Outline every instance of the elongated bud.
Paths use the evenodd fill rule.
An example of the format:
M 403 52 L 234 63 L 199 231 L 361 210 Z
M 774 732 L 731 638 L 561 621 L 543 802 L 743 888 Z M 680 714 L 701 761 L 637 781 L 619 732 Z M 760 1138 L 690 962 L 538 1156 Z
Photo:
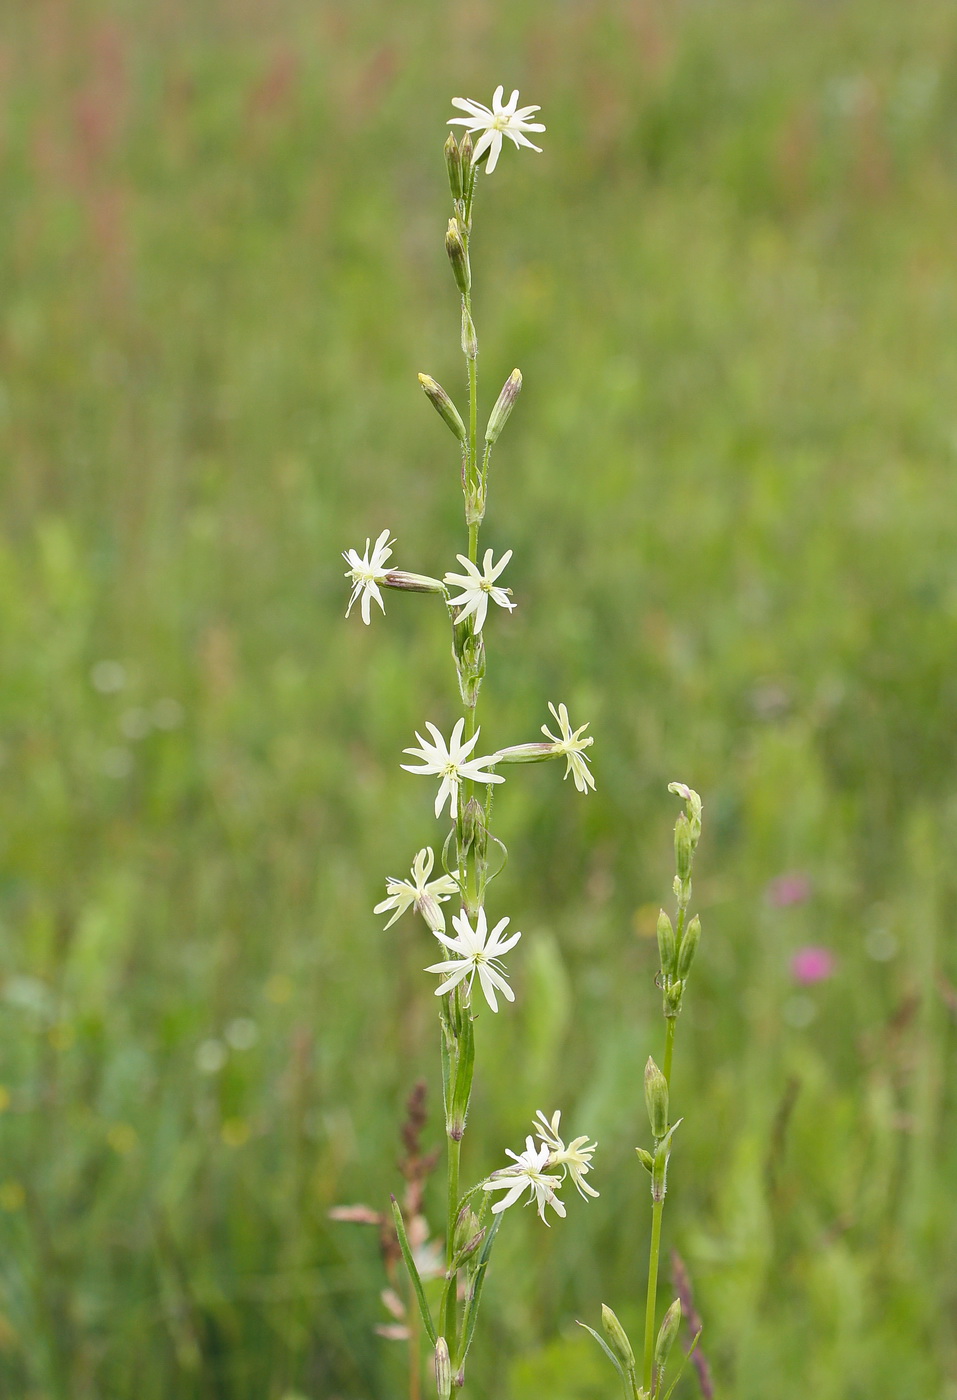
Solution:
M 638 1158 L 641 1163 L 649 1173 L 653 1173 L 654 1167 L 654 1158 L 651 1153 L 641 1147 L 635 1149 Z
M 430 376 L 420 373 L 417 378 L 424 392 L 443 420 L 460 442 L 466 442 L 467 432 L 463 420 L 447 392 Z
M 635 1368 L 635 1357 L 628 1337 L 622 1325 L 613 1310 L 606 1305 L 602 1303 L 602 1326 L 613 1350 L 626 1368 L 632 1372 Z
M 700 918 L 696 915 L 690 922 L 684 932 L 678 953 L 677 962 L 677 975 L 682 980 L 686 978 L 694 961 L 700 939 L 701 929 Z
M 461 1263 L 472 1254 L 484 1238 L 486 1231 L 481 1225 L 477 1216 L 470 1206 L 466 1205 L 460 1212 L 456 1222 L 454 1237 L 454 1253 Z
M 400 591 L 405 591 L 448 594 L 448 589 L 442 581 L 429 576 L 420 575 L 400 570 L 391 570 L 380 580 L 383 586 Z
M 681 812 L 675 826 L 675 851 L 676 871 L 679 879 L 684 882 L 690 878 L 692 863 L 693 845 L 690 824 L 686 815 Z
M 463 193 L 462 170 L 462 157 L 457 143 L 454 134 L 450 133 L 445 144 L 444 152 L 448 173 L 450 190 L 453 200 L 461 199 Z
M 545 742 L 533 742 L 526 744 L 508 747 L 498 752 L 495 761 L 505 763 L 535 763 L 549 760 L 562 755 L 557 755 L 553 744 Z
M 660 910 L 657 925 L 657 935 L 662 973 L 669 978 L 673 977 L 675 972 L 677 948 L 674 929 L 670 919 L 665 910 Z
M 491 412 L 485 432 L 485 442 L 491 446 L 497 441 L 511 413 L 514 404 L 522 387 L 522 374 L 516 367 L 506 381 Z
M 474 144 L 470 133 L 466 132 L 461 140 L 459 148 L 463 173 L 463 184 L 466 175 L 472 165 L 474 149 Z
M 457 285 L 463 296 L 469 293 L 470 287 L 470 271 L 468 257 L 457 219 L 449 219 L 445 242 L 446 249 Z
M 462 313 L 462 323 L 461 342 L 463 353 L 468 359 L 473 360 L 477 357 L 478 351 L 477 338 L 474 325 L 466 307 L 463 302 Z
M 439 1337 L 436 1343 L 434 1357 L 434 1367 L 437 1393 L 440 1400 L 450 1400 L 452 1388 L 452 1376 L 450 1356 L 448 1346 L 444 1337 Z
M 663 1139 L 667 1131 L 669 1099 L 668 1085 L 664 1075 L 650 1056 L 644 1071 L 644 1084 L 646 1105 L 653 1136 L 657 1140 Z
M 669 1308 L 666 1313 L 659 1330 L 655 1346 L 654 1363 L 656 1370 L 662 1371 L 666 1364 L 680 1325 L 682 1313 L 680 1300 L 676 1299 Z
M 472 847 L 478 860 L 484 860 L 487 850 L 487 842 L 488 834 L 483 805 L 473 796 L 466 805 L 463 814 L 463 837 L 465 848 Z

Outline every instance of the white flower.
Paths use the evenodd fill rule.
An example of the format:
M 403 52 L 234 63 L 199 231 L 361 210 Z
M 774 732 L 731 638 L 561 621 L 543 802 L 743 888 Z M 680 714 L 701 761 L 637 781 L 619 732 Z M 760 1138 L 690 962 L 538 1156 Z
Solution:
M 444 874 L 430 883 L 429 879 L 434 863 L 434 854 L 431 847 L 419 851 L 413 861 L 411 882 L 391 877 L 387 878 L 387 898 L 375 906 L 373 912 L 378 914 L 392 910 L 396 911 L 384 927 L 390 928 L 408 908 L 414 906 L 433 931 L 445 930 L 445 917 L 439 905 L 460 889 L 454 877 Z
M 541 109 L 537 106 L 517 108 L 518 90 L 513 91 L 507 105 L 502 105 L 504 90 L 500 84 L 493 96 L 491 109 L 476 101 L 453 97 L 451 105 L 467 113 L 466 117 L 457 117 L 449 120 L 448 124 L 461 124 L 471 132 L 483 132 L 474 146 L 473 163 L 488 149 L 490 153 L 486 170 L 491 175 L 496 165 L 503 145 L 503 136 L 508 136 L 516 146 L 526 146 L 536 151 L 541 151 L 522 133 L 545 131 L 544 125 L 527 121 L 528 117 Z
M 499 959 L 519 941 L 522 933 L 516 932 L 506 939 L 501 938 L 510 921 L 508 917 L 502 918 L 489 933 L 484 909 L 479 909 L 474 931 L 464 910 L 453 917 L 452 922 L 458 936 L 453 938 L 436 931 L 436 936 L 445 947 L 457 954 L 456 958 L 439 962 L 428 967 L 426 971 L 442 974 L 445 978 L 436 991 L 435 995 L 443 995 L 468 977 L 470 991 L 476 972 L 487 1001 L 492 1011 L 497 1012 L 498 1005 L 495 993 L 497 988 L 510 1001 L 514 1001 L 514 994 L 500 967 Z
M 561 738 L 555 737 L 544 724 L 541 731 L 553 744 L 552 753 L 564 755 L 567 760 L 565 778 L 572 772 L 577 789 L 583 793 L 587 793 L 589 787 L 594 790 L 595 782 L 588 766 L 588 758 L 582 751 L 594 742 L 592 735 L 584 739 L 580 737 L 589 724 L 583 725 L 573 732 L 570 725 L 566 706 L 561 702 L 557 710 L 550 701 L 548 707 L 560 726 Z
M 396 541 L 388 539 L 390 533 L 387 528 L 378 537 L 370 555 L 370 541 L 367 537 L 364 555 L 360 557 L 357 550 L 351 549 L 343 551 L 343 558 L 351 566 L 345 577 L 352 579 L 353 588 L 346 614 L 347 618 L 355 602 L 361 596 L 361 611 L 363 622 L 370 625 L 371 598 L 375 599 L 384 614 L 385 608 L 378 584 L 383 582 L 388 572 L 384 566 L 392 553 L 391 545 Z
M 496 761 L 496 755 L 467 759 L 477 742 L 480 730 L 463 743 L 464 718 L 460 718 L 454 727 L 448 745 L 437 727 L 430 722 L 425 723 L 434 740 L 431 744 L 416 731 L 420 748 L 409 747 L 402 752 L 423 759 L 422 765 L 400 765 L 404 770 L 412 773 L 441 775 L 442 780 L 435 804 L 435 816 L 439 816 L 447 799 L 450 817 L 455 817 L 455 806 L 461 779 L 487 783 L 501 783 L 505 777 L 481 771 L 488 765 Z
M 515 1164 L 495 1172 L 481 1185 L 485 1191 L 505 1190 L 507 1194 L 492 1205 L 491 1210 L 493 1214 L 498 1214 L 516 1202 L 527 1187 L 530 1193 L 529 1201 L 535 1200 L 540 1217 L 545 1223 L 545 1206 L 550 1205 L 561 1218 L 566 1216 L 566 1208 L 556 1194 L 556 1190 L 561 1184 L 561 1177 L 547 1175 L 544 1170 L 548 1163 L 549 1150 L 546 1144 L 537 1149 L 530 1135 L 526 1140 L 526 1151 L 518 1155 L 506 1150 L 507 1155 L 512 1158 Z
M 561 1113 L 556 1111 L 549 1121 L 540 1109 L 536 1114 L 535 1132 L 549 1151 L 547 1167 L 562 1167 L 584 1199 L 586 1195 L 597 1197 L 600 1193 L 582 1180 L 591 1168 L 591 1159 L 597 1147 L 597 1143 L 589 1143 L 586 1136 L 576 1138 L 566 1147 L 559 1133 Z
M 504 570 L 512 556 L 512 550 L 507 550 L 497 564 L 493 566 L 493 552 L 490 548 L 485 552 L 482 571 L 465 556 L 460 554 L 456 556 L 467 572 L 463 574 L 447 572 L 444 577 L 444 582 L 462 589 L 461 595 L 448 599 L 449 605 L 462 608 L 455 620 L 458 625 L 471 615 L 474 615 L 474 632 L 480 633 L 486 620 L 489 598 L 499 605 L 511 611 L 517 606 L 509 600 L 509 590 L 494 586 L 495 581 Z
M 396 909 L 385 928 L 389 928 L 414 905 L 433 932 L 445 931 L 445 915 L 439 907 L 452 895 L 458 895 L 459 885 L 451 875 L 439 875 L 439 879 L 429 880 L 435 860 L 431 845 L 418 852 L 411 869 L 411 882 L 391 875 L 386 883 L 386 898 L 371 911 L 375 914 L 384 914 L 391 909 Z

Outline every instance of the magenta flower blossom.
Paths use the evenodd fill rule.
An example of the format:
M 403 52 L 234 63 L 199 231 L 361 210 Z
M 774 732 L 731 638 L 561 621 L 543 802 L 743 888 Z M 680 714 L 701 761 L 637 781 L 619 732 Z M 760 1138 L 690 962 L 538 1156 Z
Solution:
M 798 950 L 792 957 L 790 965 L 791 974 L 795 981 L 802 985 L 809 985 L 829 979 L 834 973 L 836 964 L 833 954 L 826 948 L 815 946 L 807 946 Z

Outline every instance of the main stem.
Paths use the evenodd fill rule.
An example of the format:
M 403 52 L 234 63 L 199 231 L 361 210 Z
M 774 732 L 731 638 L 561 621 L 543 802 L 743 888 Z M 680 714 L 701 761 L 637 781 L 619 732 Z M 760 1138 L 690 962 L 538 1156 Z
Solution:
M 448 1150 L 447 1268 L 451 1268 L 455 1252 L 455 1231 L 458 1210 L 461 1149 L 461 1140 L 449 1137 Z M 469 431 L 466 479 L 466 506 L 468 515 L 469 499 L 474 497 L 476 491 L 477 441 L 477 366 L 474 356 L 467 359 L 469 404 Z M 453 1286 L 449 1291 L 446 1315 L 443 1321 L 444 1332 L 453 1354 L 453 1361 L 457 1363 L 457 1336 L 458 1328 L 457 1289 Z M 474 849 L 470 848 L 466 858 L 466 902 L 469 906 L 479 893 Z M 468 520 L 468 558 L 473 563 L 477 562 L 480 522 Z M 466 706 L 466 739 L 472 738 L 476 730 L 477 693 L 473 704 Z M 474 783 L 468 779 L 463 785 L 459 809 L 459 826 L 461 831 L 463 813 L 474 792 Z M 467 293 L 464 298 L 466 310 L 471 319 L 471 297 Z M 468 1015 L 468 1007 L 463 1007 L 463 1014 Z
M 653 1211 L 646 1307 L 643 1385 L 644 1389 L 650 1396 L 653 1376 L 655 1337 L 656 1302 L 662 1223 L 664 1199 L 653 1202 Z

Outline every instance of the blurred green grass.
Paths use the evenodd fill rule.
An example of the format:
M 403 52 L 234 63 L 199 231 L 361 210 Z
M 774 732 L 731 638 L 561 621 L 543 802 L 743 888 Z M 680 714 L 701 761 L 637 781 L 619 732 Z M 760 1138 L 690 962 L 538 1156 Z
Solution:
M 475 260 L 485 393 L 520 364 L 526 385 L 496 463 L 487 543 L 514 549 L 515 618 L 493 620 L 483 725 L 495 745 L 534 735 L 549 697 L 592 719 L 597 795 L 581 802 L 550 767 L 521 771 L 496 806 L 512 860 L 494 895 L 525 932 L 513 1015 L 481 1018 L 471 1171 L 490 1170 L 540 1106 L 600 1138 L 599 1199 L 547 1234 L 530 1218 L 509 1219 L 496 1255 L 470 1394 L 598 1399 L 611 1385 L 573 1318 L 639 1308 L 648 1208 L 631 1149 L 642 1133 L 639 1067 L 660 1039 L 648 911 L 669 889 L 670 779 L 693 781 L 707 802 L 698 896 L 706 935 L 679 1043 L 676 1094 L 687 1114 L 666 1229 L 694 1275 L 720 1393 L 746 1399 L 957 1396 L 954 1057 L 955 623 L 957 24 L 951 5 L 849 0 L 438 5 L 90 3 L 48 0 L 0 20 L 0 437 L 5 481 L 0 576 L 3 765 L 0 771 L 0 1391 L 37 1400 L 167 1396 L 371 1400 L 401 1391 L 402 1358 L 371 1330 L 382 1319 L 375 1240 L 325 1218 L 332 1204 L 383 1201 L 396 1184 L 397 1126 L 412 1081 L 437 1069 L 421 931 L 401 925 L 384 937 L 370 906 L 434 829 L 428 792 L 397 769 L 414 725 L 454 718 L 445 633 L 421 598 L 396 596 L 372 629 L 345 623 L 341 549 L 391 525 L 403 566 L 435 573 L 462 544 L 454 455 L 414 383 L 418 369 L 458 385 L 455 310 L 441 243 L 446 201 L 440 152 L 449 97 L 517 84 L 549 125 L 542 157 L 510 151 L 480 193 Z M 790 984 L 789 957 L 804 942 L 834 949 L 838 975 L 807 993 Z M 770 883 L 792 870 L 807 878 L 809 898 L 777 908 Z

